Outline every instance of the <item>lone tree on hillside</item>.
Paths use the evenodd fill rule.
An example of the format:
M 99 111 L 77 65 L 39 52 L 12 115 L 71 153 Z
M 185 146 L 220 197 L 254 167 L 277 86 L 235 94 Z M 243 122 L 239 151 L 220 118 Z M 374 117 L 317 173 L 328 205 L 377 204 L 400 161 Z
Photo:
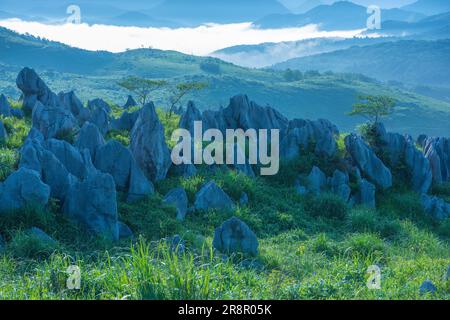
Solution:
M 375 125 L 379 122 L 380 118 L 392 114 L 396 105 L 396 101 L 392 98 L 387 96 L 373 96 L 368 95 L 359 97 L 359 102 L 353 105 L 353 110 L 347 114 L 351 116 L 357 115 L 362 116 L 368 119 Z
M 143 107 L 148 101 L 148 99 L 151 93 L 159 89 L 167 84 L 167 82 L 163 80 L 158 80 L 141 78 L 139 77 L 132 76 L 124 79 L 118 82 L 118 85 L 128 90 L 132 93 L 136 95 L 138 101 Z
M 170 103 L 168 115 L 170 118 L 175 109 L 177 104 L 181 101 L 181 99 L 189 93 L 195 91 L 201 90 L 207 87 L 207 84 L 202 82 L 183 82 L 185 83 L 180 83 L 176 85 L 173 91 L 173 95 L 170 98 Z

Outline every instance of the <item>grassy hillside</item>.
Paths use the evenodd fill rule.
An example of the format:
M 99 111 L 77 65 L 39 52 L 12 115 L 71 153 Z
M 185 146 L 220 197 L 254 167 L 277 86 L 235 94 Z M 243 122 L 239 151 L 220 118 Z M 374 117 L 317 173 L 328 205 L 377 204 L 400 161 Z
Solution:
M 286 81 L 284 71 L 243 68 L 214 58 L 191 56 L 172 51 L 166 51 L 147 49 L 132 50 L 117 54 L 76 49 L 57 43 L 19 35 L 0 27 L 0 91 L 14 98 L 18 98 L 19 93 L 15 86 L 15 77 L 23 66 L 34 67 L 54 91 L 75 89 L 78 95 L 85 101 L 97 97 L 119 104 L 123 104 L 127 93 L 117 85 L 117 81 L 128 75 L 165 79 L 172 83 L 183 81 L 203 81 L 209 83 L 208 88 L 188 97 L 181 103 L 186 104 L 187 99 L 193 99 L 200 109 L 212 109 L 227 105 L 230 97 L 240 93 L 246 93 L 252 99 L 263 105 L 270 104 L 291 118 L 297 117 L 314 119 L 326 118 L 336 123 L 342 131 L 351 131 L 361 120 L 345 116 L 359 94 L 389 94 L 398 99 L 401 109 L 388 122 L 389 129 L 417 135 L 424 132 L 435 135 L 444 135 L 448 130 L 450 118 L 447 113 L 450 109 L 449 105 L 440 101 L 431 99 L 394 87 L 390 87 L 367 78 L 355 75 L 309 73 L 298 81 Z M 162 108 L 167 107 L 170 90 L 162 90 L 151 97 Z M 212 64 L 218 67 L 219 72 L 212 72 L 207 68 L 203 68 L 204 64 Z
M 132 205 L 121 202 L 125 195 L 118 194 L 120 220 L 129 225 L 135 234 L 135 241 L 109 242 L 86 234 L 61 216 L 58 201 L 53 201 L 45 210 L 23 209 L 8 215 L 0 215 L 0 234 L 9 241 L 0 257 L 0 299 L 296 299 L 450 299 L 450 284 L 442 279 L 450 260 L 450 221 L 434 222 L 423 212 L 417 195 L 400 184 L 388 192 L 378 194 L 378 210 L 361 207 L 348 208 L 337 196 L 325 194 L 315 197 L 297 195 L 292 182 L 298 174 L 308 173 L 313 165 L 318 165 L 327 173 L 333 169 L 329 161 L 306 152 L 300 159 L 282 165 L 280 175 L 253 179 L 229 170 L 211 171 L 201 167 L 198 174 L 190 178 L 171 177 L 156 185 L 157 194 Z M 173 187 L 182 185 L 186 190 L 191 204 L 201 184 L 213 178 L 236 202 L 244 191 L 249 195 L 249 204 L 238 208 L 233 212 L 214 210 L 189 214 L 184 222 L 177 221 L 175 209 L 162 203 L 162 196 Z M 238 216 L 254 230 L 260 242 L 260 254 L 255 258 L 236 256 L 225 259 L 221 254 L 213 254 L 211 244 L 214 228 L 233 215 Z M 30 119 L 17 120 L 9 118 L 4 120 L 10 134 L 8 142 L 0 148 L 0 158 L 3 169 L 7 163 L 11 171 L 18 164 L 15 154 L 30 127 Z M 75 264 L 81 269 L 81 289 L 73 291 L 66 288 L 67 268 Z M 368 277 L 367 268 L 375 264 L 381 268 L 382 275 L 381 290 L 369 290 L 366 285 Z M 179 255 L 173 254 L 165 241 L 160 239 L 180 234 L 186 242 L 186 251 Z M 49 243 L 26 232 L 32 226 L 41 228 L 55 239 L 58 243 Z M 432 280 L 438 289 L 435 295 L 419 295 L 419 286 L 426 279 Z M 173 118 L 169 124 L 163 111 L 159 110 L 160 117 L 167 130 L 175 128 Z M 450 198 L 450 185 L 433 191 L 443 197 Z
M 394 80 L 402 82 L 406 84 L 415 84 L 445 86 L 450 87 L 450 79 L 447 72 L 450 66 L 450 40 L 442 40 L 440 41 L 405 41 L 389 42 L 367 46 L 356 46 L 351 48 L 313 56 L 290 60 L 275 66 L 278 69 L 290 68 L 294 69 L 307 70 L 313 69 L 321 71 L 331 70 L 337 72 L 348 72 L 361 73 L 374 78 L 385 81 Z

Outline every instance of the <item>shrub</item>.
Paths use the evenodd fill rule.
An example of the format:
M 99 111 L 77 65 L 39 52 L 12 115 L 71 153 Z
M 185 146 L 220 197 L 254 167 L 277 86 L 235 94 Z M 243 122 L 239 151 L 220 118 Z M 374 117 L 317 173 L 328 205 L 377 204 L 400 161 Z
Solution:
M 391 216 L 409 219 L 416 221 L 421 221 L 426 223 L 430 222 L 430 218 L 424 214 L 423 208 L 420 202 L 420 198 L 418 194 L 414 192 L 406 192 L 400 193 L 396 192 L 392 192 L 388 194 L 384 194 L 382 198 L 380 210 L 384 216 Z
M 130 144 L 130 132 L 129 132 L 126 130 L 110 130 L 107 135 L 107 140 L 113 139 L 116 140 L 125 146 L 129 146 Z
M 345 251 L 350 252 L 354 254 L 360 254 L 365 256 L 380 255 L 384 254 L 385 250 L 385 244 L 382 239 L 380 239 L 377 235 L 369 233 L 362 233 L 360 234 L 356 234 L 349 237 L 345 242 Z
M 348 207 L 346 203 L 338 196 L 334 194 L 329 193 L 325 193 L 321 195 L 314 197 L 309 197 L 306 202 L 305 208 L 309 214 L 316 217 L 319 216 L 332 219 L 336 219 L 343 220 L 347 217 L 348 213 Z
M 7 252 L 14 257 L 19 258 L 24 258 L 41 260 L 47 258 L 58 249 L 58 245 L 56 241 L 51 241 L 38 236 L 27 231 L 19 231 L 14 234 L 12 239 L 7 246 Z
M 209 61 L 200 63 L 200 69 L 205 72 L 213 74 L 219 74 L 221 73 L 221 69 L 219 64 L 215 62 L 207 62 Z
M 445 237 L 449 239 L 450 239 L 450 218 L 448 218 L 442 222 L 441 223 L 438 228 L 438 231 L 440 235 Z
M 376 227 L 378 216 L 375 210 L 370 209 L 365 207 L 359 207 L 352 210 L 349 215 L 349 222 L 350 226 L 353 231 L 363 232 L 367 232 L 374 231 Z

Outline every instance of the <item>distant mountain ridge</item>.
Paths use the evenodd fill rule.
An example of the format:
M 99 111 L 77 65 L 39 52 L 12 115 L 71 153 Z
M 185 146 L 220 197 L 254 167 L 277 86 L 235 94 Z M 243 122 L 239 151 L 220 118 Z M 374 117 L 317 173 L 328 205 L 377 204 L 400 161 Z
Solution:
M 402 9 L 421 13 L 428 15 L 434 15 L 442 13 L 449 12 L 450 10 L 450 1 L 446 0 L 419 0 L 414 3 L 403 7 L 402 8 Z
M 261 28 L 274 28 L 301 27 L 310 24 L 315 24 L 319 25 L 321 30 L 354 30 L 366 28 L 366 23 L 369 16 L 367 13 L 367 8 L 348 1 L 339 1 L 329 5 L 320 5 L 303 14 L 272 14 L 254 22 L 254 24 Z M 423 14 L 405 11 L 400 9 L 383 9 L 381 12 L 382 23 L 384 21 L 393 20 L 411 22 L 417 21 L 425 17 Z

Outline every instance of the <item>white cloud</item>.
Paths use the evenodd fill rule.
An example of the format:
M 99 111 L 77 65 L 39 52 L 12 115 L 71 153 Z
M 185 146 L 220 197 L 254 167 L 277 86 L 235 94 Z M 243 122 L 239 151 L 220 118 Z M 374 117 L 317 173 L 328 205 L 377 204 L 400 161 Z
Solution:
M 114 52 L 121 52 L 127 49 L 133 49 L 143 47 L 150 47 L 165 50 L 174 50 L 189 54 L 200 55 L 206 55 L 218 49 L 241 44 L 257 44 L 265 42 L 274 42 L 291 41 L 321 37 L 340 37 L 349 38 L 358 34 L 363 30 L 341 31 L 328 32 L 319 30 L 317 26 L 311 25 L 299 28 L 269 29 L 258 29 L 253 27 L 251 23 L 221 24 L 210 24 L 192 28 L 153 28 L 127 27 L 106 25 L 70 24 L 45 24 L 37 22 L 23 21 L 19 19 L 9 19 L 0 21 L 0 26 L 22 33 L 26 33 L 64 43 L 72 46 L 89 50 L 104 50 Z

